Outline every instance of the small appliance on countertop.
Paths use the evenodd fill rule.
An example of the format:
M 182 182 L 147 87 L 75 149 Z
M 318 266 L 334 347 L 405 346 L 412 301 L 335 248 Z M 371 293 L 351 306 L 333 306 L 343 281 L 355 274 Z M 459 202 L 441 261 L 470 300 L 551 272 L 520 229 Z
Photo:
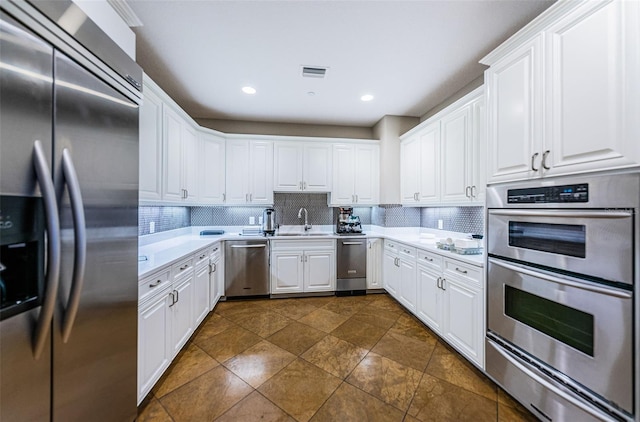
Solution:
M 276 210 L 273 208 L 267 208 L 263 210 L 262 227 L 262 231 L 265 236 L 273 236 L 275 233 L 277 227 L 276 222 Z
M 353 216 L 353 208 L 349 207 L 339 207 L 339 213 L 336 225 L 336 229 L 335 233 L 338 235 L 342 235 L 346 236 L 353 235 L 363 235 L 361 223 L 359 216 Z

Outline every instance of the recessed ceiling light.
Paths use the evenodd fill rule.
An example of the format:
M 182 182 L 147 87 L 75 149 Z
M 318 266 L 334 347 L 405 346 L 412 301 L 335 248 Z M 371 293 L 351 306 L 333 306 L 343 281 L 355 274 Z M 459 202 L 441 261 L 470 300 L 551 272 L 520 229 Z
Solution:
M 369 101 L 373 100 L 374 96 L 369 94 L 368 94 L 361 96 L 361 100 L 367 102 L 365 101 Z
M 316 93 L 312 91 L 308 91 L 310 92 L 307 92 L 308 96 L 315 96 L 316 94 Z
M 246 86 L 242 88 L 242 91 L 247 94 L 255 94 L 257 92 L 255 88 L 248 86 Z

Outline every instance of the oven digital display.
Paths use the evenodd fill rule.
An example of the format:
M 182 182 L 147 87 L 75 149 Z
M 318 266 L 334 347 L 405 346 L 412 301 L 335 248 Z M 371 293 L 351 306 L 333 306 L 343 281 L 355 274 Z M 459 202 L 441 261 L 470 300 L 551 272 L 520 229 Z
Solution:
M 594 357 L 594 317 L 590 314 L 515 288 L 505 284 L 505 314 L 537 330 L 590 356 Z
M 586 258 L 586 226 L 582 225 L 553 224 L 545 223 L 534 223 L 514 221 L 509 221 L 509 246 L 535 250 L 568 256 L 582 258 Z
M 588 184 L 581 184 L 530 188 L 518 189 L 509 189 L 507 192 L 507 203 L 511 204 L 514 203 L 585 203 L 589 201 L 589 189 Z

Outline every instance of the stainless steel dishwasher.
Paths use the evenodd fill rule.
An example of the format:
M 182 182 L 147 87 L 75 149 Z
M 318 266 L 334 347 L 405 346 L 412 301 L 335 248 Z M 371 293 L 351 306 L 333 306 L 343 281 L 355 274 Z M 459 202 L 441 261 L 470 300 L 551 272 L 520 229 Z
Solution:
M 336 296 L 358 295 L 362 295 L 366 294 L 366 259 L 367 255 L 366 238 L 353 236 L 340 238 L 337 243 L 337 279 Z
M 227 299 L 237 297 L 243 297 L 268 296 L 270 292 L 269 279 L 269 255 L 268 240 L 257 239 L 253 240 L 225 241 L 225 295 Z

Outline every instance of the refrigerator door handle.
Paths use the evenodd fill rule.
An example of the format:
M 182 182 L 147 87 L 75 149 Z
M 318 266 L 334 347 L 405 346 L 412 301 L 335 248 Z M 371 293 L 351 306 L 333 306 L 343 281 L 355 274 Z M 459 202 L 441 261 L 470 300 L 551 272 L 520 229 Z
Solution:
M 62 167 L 65 180 L 69 194 L 74 225 L 74 264 L 71 288 L 63 321 L 62 334 L 62 339 L 63 343 L 67 343 L 73 327 L 79 306 L 82 288 L 84 283 L 84 278 L 86 263 L 86 243 L 87 239 L 85 217 L 80 186 L 75 168 L 69 150 L 65 148 L 62 153 Z
M 33 162 L 44 205 L 47 235 L 47 254 L 46 285 L 42 300 L 42 307 L 38 317 L 33 337 L 33 353 L 36 360 L 40 358 L 45 346 L 52 320 L 59 283 L 59 279 L 61 256 L 61 241 L 58 210 L 52 176 L 47 164 L 47 160 L 41 142 L 36 139 L 34 146 Z

